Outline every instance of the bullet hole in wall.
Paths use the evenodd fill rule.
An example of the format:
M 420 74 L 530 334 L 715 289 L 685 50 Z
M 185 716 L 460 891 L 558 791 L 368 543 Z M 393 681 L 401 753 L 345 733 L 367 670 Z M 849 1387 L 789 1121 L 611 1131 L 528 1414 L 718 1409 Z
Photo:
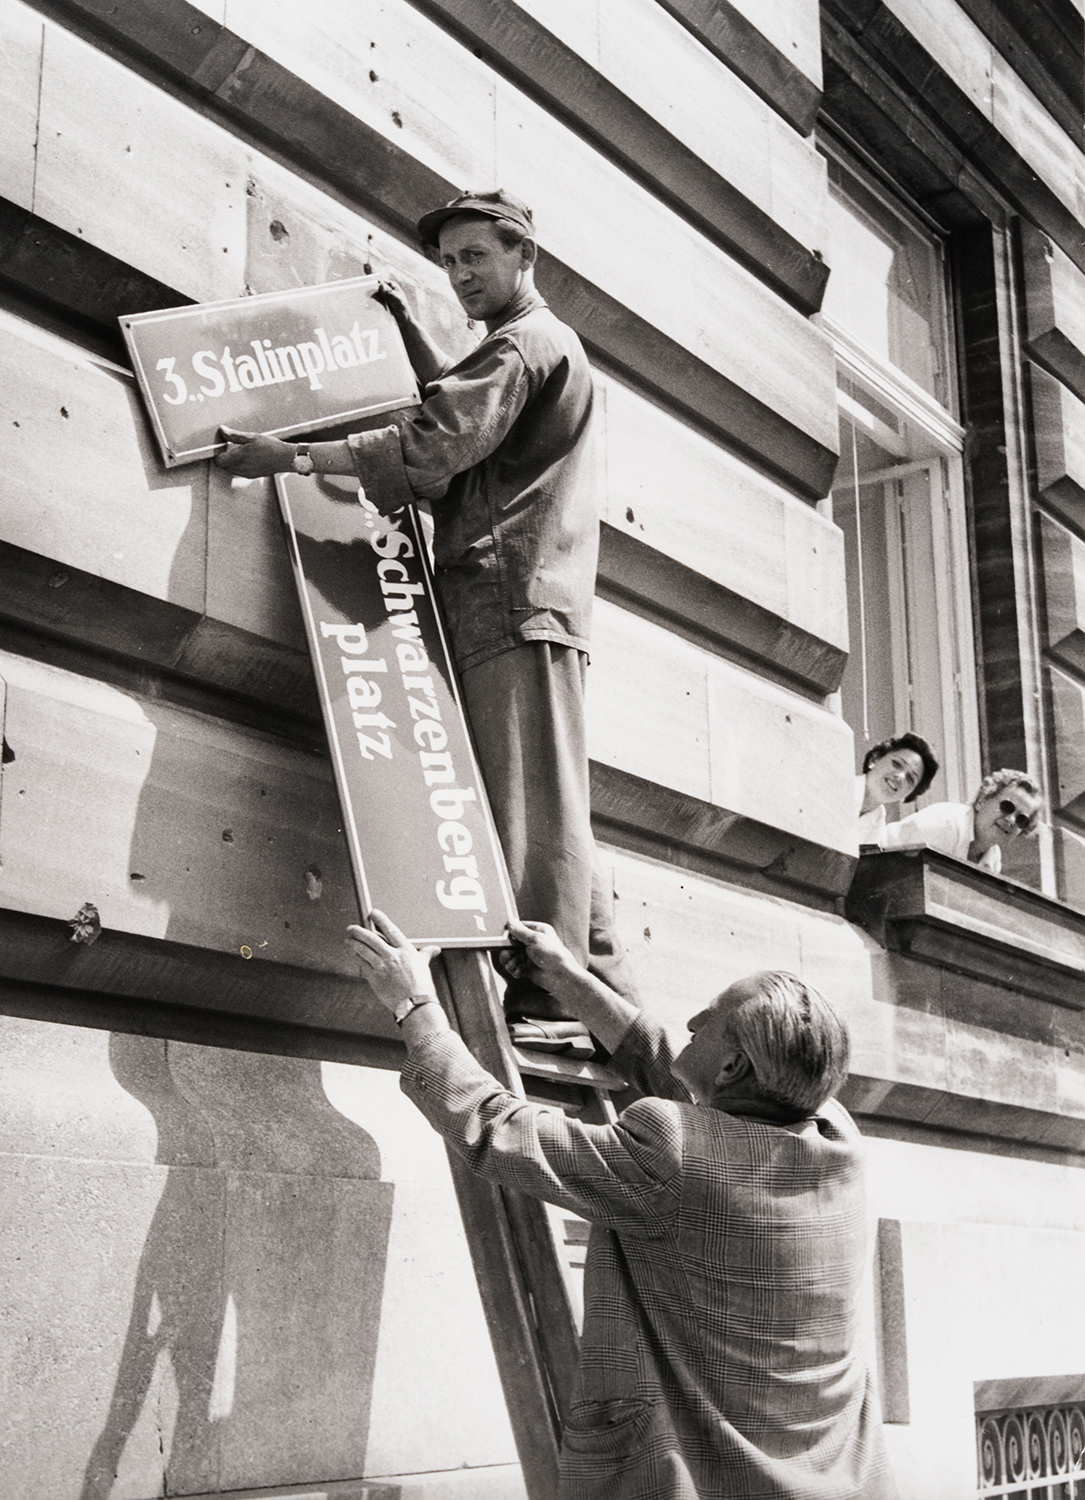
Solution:
M 269 224 L 269 232 L 271 236 L 276 242 L 280 242 L 285 239 L 289 239 L 289 232 L 280 220 L 276 219 Z
M 2 764 L 9 764 L 15 760 L 16 756 L 14 751 L 5 738 L 2 743 Z
M 73 932 L 70 941 L 89 946 L 96 941 L 101 931 L 101 924 L 99 914 L 95 905 L 89 901 L 84 903 L 74 917 L 67 921 Z
M 394 124 L 397 128 L 403 128 L 403 121 L 399 111 L 393 111 L 391 117 Z
M 225 829 L 222 834 L 222 840 L 224 843 L 231 844 L 234 842 L 234 835 L 232 829 Z

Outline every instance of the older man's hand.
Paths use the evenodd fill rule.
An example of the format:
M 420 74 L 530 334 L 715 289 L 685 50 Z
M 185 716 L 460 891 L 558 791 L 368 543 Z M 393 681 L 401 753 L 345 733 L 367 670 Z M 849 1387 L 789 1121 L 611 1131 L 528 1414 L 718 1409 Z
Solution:
M 227 441 L 228 447 L 214 456 L 216 466 L 240 477 L 249 478 L 267 477 L 292 470 L 295 453 L 295 445 L 266 434 L 247 432 L 223 426 L 218 430 Z
M 518 921 L 509 923 L 508 931 L 514 946 L 500 950 L 501 968 L 518 978 L 529 978 L 549 990 L 549 981 L 559 980 L 563 976 L 580 969 L 573 955 L 561 941 L 553 927 L 543 922 Z
M 377 931 L 352 924 L 347 929 L 348 944 L 362 961 L 366 980 L 383 1006 L 392 1012 L 407 999 L 437 998 L 430 967 L 431 959 L 441 951 L 438 947 L 416 948 L 383 912 L 375 909 L 369 915 Z

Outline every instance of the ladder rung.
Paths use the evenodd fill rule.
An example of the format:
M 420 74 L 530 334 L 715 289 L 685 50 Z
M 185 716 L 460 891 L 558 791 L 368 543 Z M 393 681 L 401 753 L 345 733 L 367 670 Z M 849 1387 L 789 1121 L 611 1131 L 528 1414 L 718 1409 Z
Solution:
M 599 1063 L 519 1048 L 514 1046 L 512 1050 L 521 1074 L 554 1079 L 585 1085 L 608 1091 L 619 1091 L 628 1088 L 628 1083 L 616 1073 Z

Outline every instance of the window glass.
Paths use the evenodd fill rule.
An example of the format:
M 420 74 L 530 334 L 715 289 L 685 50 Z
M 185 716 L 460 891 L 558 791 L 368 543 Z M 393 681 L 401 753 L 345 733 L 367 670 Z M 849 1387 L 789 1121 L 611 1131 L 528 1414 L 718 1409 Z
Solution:
M 951 585 L 952 539 L 947 523 L 947 461 L 929 437 L 845 375 L 840 384 L 842 458 L 833 495 L 833 514 L 845 537 L 851 651 L 841 688 L 843 712 L 864 749 L 907 729 L 925 736 L 945 763 L 946 749 L 958 739 L 956 685 L 960 675 Z M 958 781 L 951 763 L 938 776 L 925 801 L 947 799 L 947 785 Z
M 924 235 L 837 161 L 828 160 L 829 190 L 828 247 L 831 270 L 822 312 L 872 354 L 904 374 L 941 403 L 949 406 L 942 249 L 930 236 Z

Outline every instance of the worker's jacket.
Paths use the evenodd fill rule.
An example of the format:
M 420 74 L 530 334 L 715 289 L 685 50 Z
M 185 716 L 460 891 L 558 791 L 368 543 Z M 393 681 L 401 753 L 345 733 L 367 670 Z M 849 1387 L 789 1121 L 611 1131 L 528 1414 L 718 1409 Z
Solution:
M 432 501 L 437 584 L 457 666 L 466 668 L 526 641 L 546 640 L 587 650 L 598 550 L 598 521 L 590 428 L 593 394 L 591 371 L 577 335 L 554 316 L 536 292 L 514 298 L 501 325 L 488 333 L 471 353 L 447 369 L 424 390 L 421 410 L 388 426 L 349 438 L 365 493 L 387 514 L 415 498 Z

